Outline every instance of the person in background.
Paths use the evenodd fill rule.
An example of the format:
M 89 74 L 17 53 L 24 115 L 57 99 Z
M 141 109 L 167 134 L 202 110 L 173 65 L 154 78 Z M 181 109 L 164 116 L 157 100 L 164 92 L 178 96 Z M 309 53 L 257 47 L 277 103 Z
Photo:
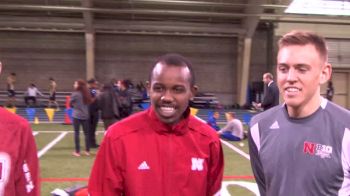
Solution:
M 219 120 L 220 115 L 218 111 L 213 111 L 215 112 L 210 112 L 208 116 L 208 119 L 207 124 L 217 131 L 221 129 L 220 128 L 217 123 L 218 118 Z
M 119 109 L 117 97 L 116 93 L 113 88 L 112 84 L 108 83 L 107 83 L 103 85 L 102 92 L 98 95 L 97 100 L 98 109 L 101 111 L 101 117 L 103 121 L 105 130 L 107 130 L 110 126 L 116 122 L 117 122 L 120 117 L 119 113 Z
M 124 80 L 120 81 L 118 81 L 118 88 L 117 95 L 119 106 L 119 113 L 121 118 L 125 118 L 129 116 L 132 112 L 133 105 L 132 101 L 131 96 L 128 91 L 128 83 Z
M 227 123 L 225 127 L 221 129 L 217 132 L 222 138 L 232 141 L 241 141 L 244 137 L 243 125 L 241 121 L 237 118 L 236 119 L 236 114 L 233 112 L 227 112 L 226 115 Z
M 327 84 L 326 97 L 329 101 L 332 101 L 333 99 L 334 93 L 334 89 L 332 80 L 329 80 Z
M 320 93 L 320 86 L 330 79 L 332 72 L 332 67 L 328 62 L 328 54 L 325 39 L 313 32 L 301 31 L 292 31 L 283 36 L 278 43 L 279 48 L 277 58 L 277 82 L 285 103 L 253 116 L 250 123 L 249 140 L 250 158 L 253 171 L 261 196 L 270 195 L 297 196 L 306 196 L 315 195 L 320 196 L 337 195 L 346 196 L 350 195 L 350 111 L 335 104 L 322 97 Z
M 30 106 L 29 101 L 32 101 L 32 103 L 35 107 L 36 106 L 37 100 L 37 95 L 44 96 L 38 89 L 35 84 L 31 83 L 27 89 L 26 93 L 25 91 L 25 96 L 24 98 L 26 106 L 28 107 Z
M 86 81 L 82 80 L 78 80 L 74 82 L 74 90 L 75 90 L 71 95 L 70 104 L 73 109 L 73 113 L 72 115 L 73 119 L 74 137 L 75 147 L 75 151 L 73 152 L 73 156 L 79 157 L 80 155 L 80 139 L 79 134 L 80 124 L 82 127 L 85 138 L 85 149 L 84 154 L 88 156 L 90 155 L 90 150 L 89 121 L 89 112 L 88 108 L 89 104 L 91 104 L 93 100 L 87 87 Z
M 97 144 L 96 137 L 96 131 L 99 119 L 99 113 L 98 108 L 97 97 L 99 93 L 98 87 L 98 83 L 95 79 L 91 79 L 89 80 L 88 81 L 88 85 L 90 93 L 91 96 L 93 100 L 91 104 L 90 102 L 89 109 L 89 131 L 90 145 L 92 148 L 96 148 L 100 145 Z
M 61 110 L 59 109 L 59 105 L 57 101 L 56 100 L 56 96 L 57 84 L 55 80 L 53 79 L 55 78 L 50 77 L 49 80 L 49 94 L 48 107 L 50 108 L 52 104 L 55 104 L 56 106 L 56 111 L 57 111 Z
M 137 87 L 138 92 L 141 96 L 142 100 L 146 100 L 148 99 L 148 95 L 146 87 L 142 81 L 140 81 L 138 85 L 137 83 L 136 89 Z
M 15 95 L 16 97 L 15 87 L 16 77 L 16 73 L 12 72 L 7 78 L 7 83 L 8 99 L 6 105 L 9 107 L 15 107 L 15 101 L 16 103 Z
M 223 174 L 223 154 L 220 141 L 214 130 L 205 123 L 190 114 L 189 102 L 196 90 L 194 73 L 188 60 L 178 54 L 168 54 L 157 60 L 150 74 L 150 86 L 148 86 L 151 103 L 151 107 L 145 111 L 139 112 L 112 125 L 107 131 L 96 157 L 89 180 L 88 191 L 91 196 L 134 195 L 151 195 L 155 196 L 166 195 L 216 195 L 220 191 Z
M 0 148 L 0 195 L 9 196 L 19 195 L 24 196 L 40 196 L 39 163 L 37 153 L 37 149 L 31 128 L 27 120 L 0 107 L 0 133 L 1 137 Z M 0 61 L 0 72 L 1 74 L 2 65 Z
M 278 88 L 276 84 L 273 80 L 273 75 L 270 73 L 267 73 L 263 74 L 263 81 L 266 86 L 264 95 L 263 102 L 261 103 L 253 103 L 253 107 L 254 105 L 257 109 L 261 108 L 265 111 L 279 104 L 279 92 Z

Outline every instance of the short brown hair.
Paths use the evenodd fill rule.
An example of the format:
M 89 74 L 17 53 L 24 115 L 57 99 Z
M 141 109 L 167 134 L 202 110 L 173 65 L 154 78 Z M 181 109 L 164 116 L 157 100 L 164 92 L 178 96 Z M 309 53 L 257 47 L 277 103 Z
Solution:
M 76 90 L 81 92 L 82 96 L 83 96 L 83 100 L 84 104 L 89 104 L 93 102 L 93 100 L 89 91 L 87 87 L 87 83 L 83 80 L 81 79 L 80 79 L 76 80 L 76 81 L 78 85 Z
M 234 112 L 227 112 L 227 114 L 231 116 L 233 118 L 237 117 L 236 116 L 236 113 Z
M 307 31 L 303 31 L 295 30 L 286 34 L 280 39 L 278 43 L 279 49 L 280 49 L 286 46 L 297 45 L 301 45 L 301 46 L 309 44 L 313 45 L 319 54 L 322 59 L 326 62 L 328 58 L 328 53 L 326 44 L 325 39 L 321 36 L 313 32 Z

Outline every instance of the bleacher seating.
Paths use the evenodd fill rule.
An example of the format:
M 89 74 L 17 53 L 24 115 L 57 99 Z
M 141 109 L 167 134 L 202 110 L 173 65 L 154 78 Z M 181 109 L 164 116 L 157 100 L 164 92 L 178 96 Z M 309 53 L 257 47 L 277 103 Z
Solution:
M 249 122 L 251 117 L 258 113 L 255 111 L 248 110 L 226 109 L 221 109 L 223 110 L 219 110 L 220 114 L 220 118 L 216 121 L 221 125 L 226 124 L 226 119 L 224 113 L 231 111 L 234 111 L 236 114 L 238 119 L 242 121 L 244 125 L 248 125 Z M 45 123 L 49 122 L 49 120 L 45 111 L 45 108 L 35 108 L 35 117 L 37 117 L 40 122 L 41 123 Z M 65 117 L 66 113 L 65 109 L 60 109 L 62 110 L 56 111 L 54 113 L 53 123 L 64 123 L 65 121 Z M 208 120 L 208 113 L 214 110 L 212 109 L 199 109 L 197 114 L 195 115 L 197 116 L 203 120 L 206 121 Z M 29 108 L 17 108 L 16 113 L 21 116 L 33 122 L 33 120 L 28 118 L 29 117 L 26 110 Z M 141 109 L 135 109 L 134 112 L 141 111 Z
M 209 108 L 216 109 L 220 107 L 220 104 L 216 96 L 212 93 L 197 93 L 195 97 L 190 101 L 190 105 L 191 107 L 200 108 Z
M 66 97 L 71 95 L 71 92 L 56 92 L 56 100 L 58 103 L 60 107 L 64 108 L 65 106 L 66 101 Z M 49 92 L 41 92 L 45 95 L 43 96 L 37 96 L 37 103 L 36 107 L 47 107 L 49 96 Z M 26 107 L 26 105 L 24 101 L 25 91 L 16 91 L 16 107 Z M 4 107 L 8 99 L 8 96 L 7 91 L 0 91 L 0 105 Z M 55 107 L 53 104 L 52 107 Z
M 190 106 L 199 109 L 198 116 L 204 120 L 207 120 L 208 111 L 219 110 L 223 112 L 230 111 L 220 107 L 220 103 L 215 95 L 211 93 L 199 93 L 190 101 Z M 71 95 L 71 92 L 56 92 L 56 100 L 59 104 L 60 108 L 60 111 L 55 111 L 54 122 L 64 122 L 65 110 L 66 101 L 66 97 Z M 45 95 L 44 97 L 40 96 L 37 97 L 36 114 L 35 116 L 39 118 L 40 122 L 48 122 L 48 119 L 44 109 L 47 107 L 49 95 L 49 92 L 41 92 Z M 26 112 L 26 106 L 24 100 L 24 95 L 25 91 L 16 91 L 16 103 L 17 111 L 16 113 L 28 119 L 28 116 Z M 142 99 L 137 93 L 133 93 L 132 96 L 133 103 L 133 108 L 134 112 L 143 110 L 142 104 L 149 104 L 149 99 Z M 0 91 L 0 106 L 5 106 L 8 98 L 7 91 Z M 239 119 L 243 120 L 244 124 L 247 119 L 246 117 L 248 112 L 243 110 L 236 110 Z M 223 114 L 217 122 L 223 123 L 227 122 Z M 56 107 L 53 104 L 52 107 Z M 248 114 L 250 116 L 253 114 Z

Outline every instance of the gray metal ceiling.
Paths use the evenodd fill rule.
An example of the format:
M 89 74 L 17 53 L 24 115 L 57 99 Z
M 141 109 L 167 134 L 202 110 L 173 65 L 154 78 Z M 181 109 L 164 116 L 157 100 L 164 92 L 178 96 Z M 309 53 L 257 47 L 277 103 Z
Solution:
M 153 34 L 157 33 L 168 34 L 183 34 L 215 36 L 232 36 L 243 35 L 250 36 L 254 32 L 257 25 L 260 21 L 269 22 L 277 22 L 281 21 L 290 22 L 305 22 L 350 24 L 349 17 L 337 17 L 288 15 L 283 12 L 290 0 L 0 0 L 0 30 L 19 31 L 84 32 L 123 33 L 130 33 Z

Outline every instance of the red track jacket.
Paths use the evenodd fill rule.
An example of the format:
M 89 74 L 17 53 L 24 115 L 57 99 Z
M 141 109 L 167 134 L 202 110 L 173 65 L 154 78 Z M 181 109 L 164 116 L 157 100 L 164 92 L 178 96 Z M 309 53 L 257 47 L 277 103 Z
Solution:
M 0 145 L 0 196 L 35 196 L 40 195 L 40 193 L 38 163 L 37 150 L 33 135 L 28 122 L 24 119 L 7 111 L 0 107 L 0 134 L 1 138 Z
M 128 118 L 113 125 L 108 131 L 101 145 L 92 170 L 89 183 L 89 192 L 91 196 L 105 196 L 124 195 L 137 196 L 141 195 L 164 196 L 197 196 L 213 195 L 220 191 L 223 172 L 223 154 L 220 141 L 215 131 L 207 125 L 189 114 L 189 109 L 186 113 L 186 118 L 173 126 L 169 126 L 159 121 L 152 108 L 146 111 L 138 113 Z

